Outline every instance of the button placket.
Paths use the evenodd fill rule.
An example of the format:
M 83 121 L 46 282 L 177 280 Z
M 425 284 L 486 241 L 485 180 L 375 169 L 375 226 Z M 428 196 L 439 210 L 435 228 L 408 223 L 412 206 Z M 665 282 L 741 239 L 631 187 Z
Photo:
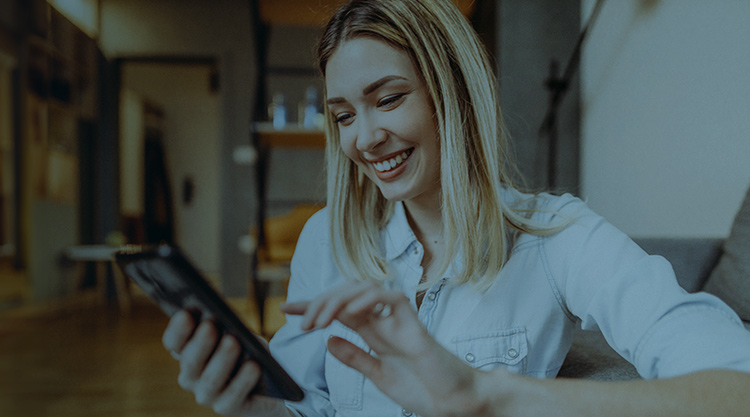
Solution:
M 423 302 L 418 315 L 419 319 L 428 331 L 433 330 L 431 329 L 432 323 L 432 317 L 437 307 L 437 299 L 439 294 L 447 279 L 443 278 L 440 282 L 429 289 L 427 293 L 425 294 Z

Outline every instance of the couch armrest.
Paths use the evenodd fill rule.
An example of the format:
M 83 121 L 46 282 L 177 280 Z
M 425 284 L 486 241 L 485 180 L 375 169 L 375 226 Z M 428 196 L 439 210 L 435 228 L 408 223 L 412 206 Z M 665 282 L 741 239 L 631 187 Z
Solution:
M 696 292 L 702 289 L 709 275 L 716 265 L 722 252 L 723 239 L 719 238 L 639 238 L 634 241 L 648 253 L 654 255 L 661 255 L 671 263 L 675 271 L 679 284 L 689 292 Z

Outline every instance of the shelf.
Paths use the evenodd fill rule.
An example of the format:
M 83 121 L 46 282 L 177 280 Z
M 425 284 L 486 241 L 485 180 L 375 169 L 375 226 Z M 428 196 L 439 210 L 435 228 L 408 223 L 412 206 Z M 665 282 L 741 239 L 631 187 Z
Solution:
M 325 136 L 323 131 L 298 128 L 291 127 L 281 130 L 274 129 L 270 123 L 257 123 L 255 126 L 255 131 L 259 136 L 262 146 L 270 148 L 316 148 L 321 149 L 325 147 Z
M 265 22 L 272 25 L 306 26 L 321 27 L 324 25 L 339 5 L 343 4 L 344 0 L 288 0 L 284 1 L 274 0 L 260 0 L 260 9 L 261 19 Z M 474 10 L 475 0 L 453 0 L 465 16 L 470 17 Z

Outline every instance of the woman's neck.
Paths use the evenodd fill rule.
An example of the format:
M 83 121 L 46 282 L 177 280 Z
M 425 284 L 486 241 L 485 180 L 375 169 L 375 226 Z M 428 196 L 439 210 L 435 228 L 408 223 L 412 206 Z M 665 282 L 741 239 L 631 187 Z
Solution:
M 428 198 L 413 199 L 404 202 L 409 223 L 418 240 L 425 245 L 432 245 L 442 243 L 443 227 L 443 223 L 441 207 L 441 200 L 438 193 Z
M 443 224 L 440 199 L 439 194 L 434 198 L 428 199 L 424 198 L 419 200 L 415 199 L 407 201 L 404 204 L 408 221 L 417 239 L 421 242 L 424 251 L 421 263 L 423 269 L 420 283 L 428 282 L 435 279 L 441 273 L 439 263 L 433 260 L 442 258 L 443 248 Z M 421 307 L 422 301 L 425 293 L 423 290 L 414 295 L 417 308 Z

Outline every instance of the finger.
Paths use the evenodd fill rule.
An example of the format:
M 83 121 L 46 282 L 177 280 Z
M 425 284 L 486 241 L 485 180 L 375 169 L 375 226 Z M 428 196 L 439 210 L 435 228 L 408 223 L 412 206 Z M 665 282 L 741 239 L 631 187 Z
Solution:
M 388 302 L 387 306 L 390 307 L 390 312 L 386 312 L 386 307 L 377 315 L 368 313 L 365 319 L 343 315 L 337 318 L 345 325 L 356 331 L 374 351 L 379 353 L 392 352 L 417 352 L 424 347 L 423 338 L 426 334 L 424 328 L 411 304 L 407 298 L 400 294 L 395 293 L 379 300 Z M 368 311 L 371 303 L 362 307 L 363 312 Z
M 162 336 L 162 342 L 164 347 L 171 352 L 178 354 L 180 353 L 195 329 L 195 322 L 192 316 L 185 310 L 180 310 L 173 315 L 170 320 L 169 323 Z
M 338 337 L 330 337 L 327 344 L 329 352 L 341 362 L 346 365 L 360 372 L 366 377 L 370 379 L 377 384 L 381 378 L 380 367 L 380 361 L 346 340 Z
M 235 338 L 229 335 L 224 335 L 218 346 L 205 367 L 195 388 L 194 394 L 198 403 L 205 406 L 211 406 L 218 395 L 227 384 L 234 369 L 239 359 L 241 351 L 240 345 Z
M 280 307 L 281 311 L 287 314 L 298 315 L 303 315 L 309 306 L 310 302 L 304 301 L 306 302 L 287 303 L 283 303 Z
M 381 317 L 386 317 L 390 314 L 385 314 L 386 311 L 391 311 L 391 306 L 404 298 L 403 294 L 398 292 L 388 291 L 375 288 L 364 293 L 359 297 L 351 301 L 344 310 L 344 314 L 355 316 L 364 314 L 373 315 Z
M 332 316 L 342 308 L 344 302 L 348 299 L 364 290 L 364 285 L 360 283 L 354 284 L 346 284 L 335 288 L 326 292 L 310 301 L 304 314 L 301 326 L 302 330 L 310 330 L 327 326 L 332 320 Z
M 330 292 L 323 296 L 325 301 L 314 319 L 314 327 L 319 328 L 328 326 L 350 302 L 375 288 L 371 285 L 365 284 L 357 284 L 340 287 Z
M 315 321 L 319 312 L 324 308 L 325 299 L 319 297 L 307 303 L 307 307 L 303 315 L 300 327 L 303 330 L 312 330 L 314 326 Z
M 239 414 L 242 409 L 244 404 L 248 402 L 248 397 L 260 378 L 261 372 L 259 367 L 255 362 L 247 361 L 239 369 L 237 373 L 217 399 L 213 406 L 214 411 L 221 415 Z M 256 395 L 251 401 L 262 399 Z
M 194 334 L 182 350 L 180 354 L 180 374 L 178 378 L 179 385 L 186 389 L 192 391 L 194 384 L 198 381 L 215 346 L 218 340 L 218 332 L 213 323 L 204 320 L 197 328 Z

